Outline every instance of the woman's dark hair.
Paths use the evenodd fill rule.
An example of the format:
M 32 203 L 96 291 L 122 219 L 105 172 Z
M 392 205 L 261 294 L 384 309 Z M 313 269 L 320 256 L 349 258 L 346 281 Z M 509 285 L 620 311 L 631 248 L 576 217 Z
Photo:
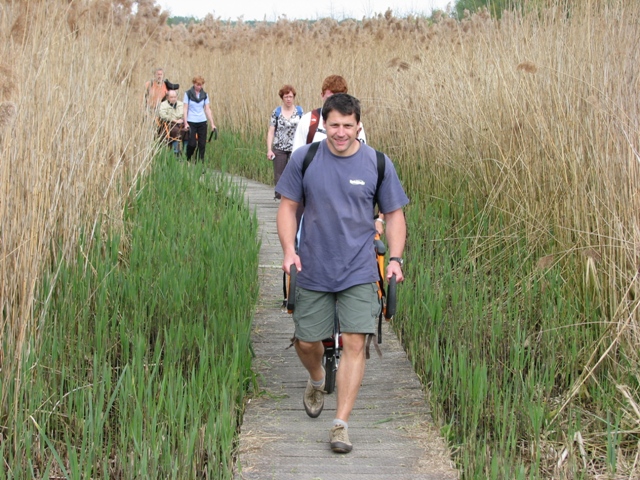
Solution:
M 279 90 L 278 94 L 281 99 L 288 93 L 292 93 L 294 97 L 296 96 L 296 92 L 295 88 L 291 85 L 286 84 Z
M 347 116 L 354 114 L 358 123 L 360 123 L 361 109 L 359 100 L 349 94 L 343 93 L 339 93 L 331 96 L 326 100 L 322 108 L 322 117 L 324 122 L 326 122 L 328 116 L 331 111 L 336 110 L 341 114 Z

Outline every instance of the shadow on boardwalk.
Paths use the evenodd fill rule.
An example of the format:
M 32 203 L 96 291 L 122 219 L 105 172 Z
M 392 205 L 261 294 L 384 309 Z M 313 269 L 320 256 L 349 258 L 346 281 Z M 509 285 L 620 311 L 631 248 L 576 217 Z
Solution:
M 293 348 L 287 350 L 293 330 L 291 316 L 281 310 L 283 293 L 281 264 L 282 254 L 277 236 L 275 221 L 278 204 L 273 198 L 273 187 L 234 176 L 234 181 L 244 186 L 246 199 L 259 220 L 262 245 L 260 255 L 260 297 L 254 319 L 252 339 L 255 356 L 252 366 L 259 376 L 260 390 L 247 403 L 241 427 L 235 479 L 322 480 L 432 479 L 441 480 L 458 478 L 457 472 L 452 468 L 447 449 L 433 424 L 422 387 L 394 333 L 385 325 L 383 330 L 382 357 L 377 356 L 373 348 L 371 359 L 367 361 L 365 376 L 356 405 L 349 421 L 349 436 L 354 446 L 352 453 L 345 455 L 334 454 L 329 447 L 329 432 L 335 412 L 335 394 L 325 396 L 325 409 L 318 419 L 310 419 L 305 412 L 301 401 L 308 377 Z

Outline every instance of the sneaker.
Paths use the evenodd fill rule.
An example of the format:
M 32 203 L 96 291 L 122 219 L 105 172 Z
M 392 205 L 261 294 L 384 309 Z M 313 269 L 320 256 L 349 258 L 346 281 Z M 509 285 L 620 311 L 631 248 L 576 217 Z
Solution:
M 348 437 L 348 431 L 341 425 L 336 425 L 331 429 L 330 436 L 330 445 L 333 452 L 340 453 L 349 453 L 352 449 L 352 445 Z
M 319 416 L 323 409 L 324 403 L 325 385 L 324 380 L 321 387 L 314 387 L 309 379 L 304 393 L 303 402 L 305 410 L 308 416 L 312 418 L 315 418 Z

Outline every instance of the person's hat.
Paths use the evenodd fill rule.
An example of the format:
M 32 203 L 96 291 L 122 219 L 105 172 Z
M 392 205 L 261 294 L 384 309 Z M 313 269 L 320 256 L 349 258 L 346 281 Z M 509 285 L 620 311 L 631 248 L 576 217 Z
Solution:
M 179 84 L 175 84 L 170 82 L 169 80 L 165 79 L 164 82 L 168 90 L 178 90 L 179 88 Z

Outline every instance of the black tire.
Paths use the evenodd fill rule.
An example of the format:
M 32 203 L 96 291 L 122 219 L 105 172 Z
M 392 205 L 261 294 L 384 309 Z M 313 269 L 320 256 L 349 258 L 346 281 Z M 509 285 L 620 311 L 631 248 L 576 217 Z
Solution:
M 297 280 L 297 269 L 294 263 L 290 267 L 290 276 L 289 289 L 287 297 L 286 307 L 289 313 L 293 313 L 295 306 L 295 292 Z
M 390 279 L 389 284 L 387 290 L 386 307 L 385 312 L 385 317 L 387 320 L 391 320 L 395 314 L 396 310 L 396 306 L 397 298 L 396 293 L 397 289 L 396 276 L 392 275 Z
M 329 350 L 325 350 L 324 362 L 325 374 L 325 391 L 328 395 L 335 391 L 336 375 L 336 370 L 335 366 L 336 360 L 333 349 Z

